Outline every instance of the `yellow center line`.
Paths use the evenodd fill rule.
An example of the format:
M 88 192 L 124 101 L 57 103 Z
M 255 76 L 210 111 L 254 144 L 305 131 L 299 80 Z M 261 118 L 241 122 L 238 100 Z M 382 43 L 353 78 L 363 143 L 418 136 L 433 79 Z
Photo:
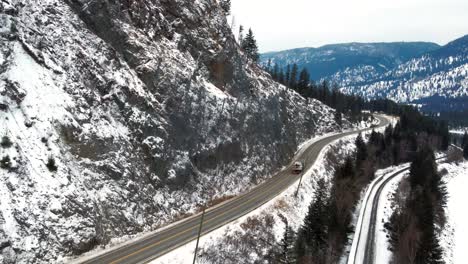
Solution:
M 156 246 L 160 245 L 160 244 L 189 232 L 196 228 L 198 226 L 192 226 L 185 230 L 164 239 L 142 248 L 129 254 L 111 262 L 111 264 L 114 264 L 119 262 L 130 257 L 140 253 Z M 205 225 L 233 211 L 246 204 L 246 202 L 257 199 L 265 194 L 264 192 L 261 192 L 246 201 L 218 215 L 206 220 L 204 223 Z M 288 180 L 289 180 L 288 176 L 291 176 L 287 174 L 286 177 L 281 177 L 279 181 L 278 181 L 273 184 L 268 188 L 264 191 L 270 190 L 277 186 L 278 185 L 282 184 Z

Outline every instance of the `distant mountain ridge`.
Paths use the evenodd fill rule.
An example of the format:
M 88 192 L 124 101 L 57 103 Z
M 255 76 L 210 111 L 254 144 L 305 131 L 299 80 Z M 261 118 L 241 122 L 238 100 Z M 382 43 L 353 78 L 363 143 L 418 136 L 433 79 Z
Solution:
M 405 62 L 426 52 L 438 49 L 440 46 L 434 43 L 422 42 L 405 42 L 383 43 L 357 43 L 336 44 L 327 45 L 317 48 L 301 48 L 283 51 L 266 53 L 261 55 L 261 59 L 262 63 L 267 64 L 270 60 L 272 65 L 277 64 L 281 67 L 296 63 L 299 67 L 306 67 L 314 80 L 329 79 L 338 72 L 349 72 L 350 69 L 364 69 L 370 73 L 381 74 L 401 63 Z
M 419 104 L 425 111 L 456 111 L 468 109 L 468 35 L 453 41 L 438 49 L 428 52 L 399 65 L 379 76 L 365 80 L 356 80 L 353 82 L 338 82 L 344 92 L 357 94 L 370 98 L 387 98 L 404 103 Z
M 301 68 L 307 68 L 313 79 L 317 81 L 325 80 L 337 84 L 345 93 L 356 94 L 369 99 L 380 98 L 387 98 L 400 102 L 420 105 L 423 110 L 435 112 L 440 111 L 456 111 L 468 109 L 468 34 L 443 46 L 432 43 L 420 42 L 372 43 L 353 43 L 328 45 L 318 48 L 304 48 L 280 52 L 266 53 L 261 56 L 263 64 L 284 65 L 296 63 Z

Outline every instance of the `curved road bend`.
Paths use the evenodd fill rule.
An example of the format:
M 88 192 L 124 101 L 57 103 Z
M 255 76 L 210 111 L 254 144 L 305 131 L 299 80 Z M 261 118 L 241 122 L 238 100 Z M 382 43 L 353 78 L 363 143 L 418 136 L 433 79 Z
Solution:
M 353 244 L 348 259 L 348 264 L 360 264 L 377 263 L 375 259 L 376 241 L 375 242 L 376 233 L 377 213 L 378 215 L 379 201 L 383 191 L 387 184 L 400 174 L 409 171 L 410 167 L 408 166 L 395 172 L 386 178 L 385 178 L 388 174 L 383 175 L 372 182 L 367 192 L 363 206 L 361 207 L 360 218 L 360 223 L 353 239 Z M 442 157 L 436 160 L 439 161 L 446 158 Z
M 304 170 L 308 170 L 316 160 L 322 149 L 332 142 L 347 136 L 373 129 L 371 127 L 366 129 L 343 133 L 323 138 L 299 151 L 288 166 L 268 180 L 249 191 L 225 202 L 209 209 L 205 212 L 202 234 L 206 234 L 243 216 L 256 209 L 272 199 L 299 180 L 300 175 L 294 175 L 290 173 L 290 167 L 293 162 L 298 160 L 303 161 L 305 165 Z M 196 239 L 197 238 L 201 215 L 199 214 L 176 223 L 170 227 L 153 234 L 127 245 L 123 245 L 103 254 L 87 260 L 82 261 L 79 263 L 110 263 L 114 264 L 121 263 L 129 264 L 138 263 L 145 263 L 155 259 L 175 249 Z M 378 128 L 386 126 L 390 123 L 384 116 L 376 116 L 380 121 Z

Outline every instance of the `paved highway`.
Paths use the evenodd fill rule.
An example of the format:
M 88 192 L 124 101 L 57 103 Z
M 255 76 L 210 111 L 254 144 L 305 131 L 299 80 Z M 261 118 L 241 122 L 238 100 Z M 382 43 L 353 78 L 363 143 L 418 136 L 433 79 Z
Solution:
M 123 263 L 129 264 L 138 263 L 146 263 L 174 249 L 190 242 L 196 239 L 200 222 L 201 215 L 199 214 L 181 221 L 168 228 L 150 235 L 130 244 L 121 246 L 103 254 L 87 260 L 82 261 L 79 263 L 114 263 L 112 264 Z M 203 225 L 202 234 L 206 234 L 243 216 L 261 206 L 275 197 L 299 180 L 300 175 L 291 174 L 291 164 L 262 184 L 254 188 L 248 192 L 229 200 L 206 211 Z M 300 161 L 304 162 L 304 172 L 314 164 L 322 149 L 332 142 L 344 137 L 371 129 L 371 128 L 329 136 L 321 139 L 299 151 L 290 164 L 296 161 Z M 387 126 L 390 122 L 384 117 L 376 116 L 380 121 L 379 127 Z

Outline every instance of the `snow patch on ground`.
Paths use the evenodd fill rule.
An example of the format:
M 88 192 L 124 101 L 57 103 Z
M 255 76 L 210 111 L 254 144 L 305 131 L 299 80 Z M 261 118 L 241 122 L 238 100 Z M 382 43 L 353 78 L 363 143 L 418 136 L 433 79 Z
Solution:
M 466 209 L 466 202 L 468 198 L 467 190 L 468 186 L 468 161 L 457 164 L 455 163 L 446 163 L 439 166 L 439 169 L 446 169 L 448 172 L 444 179 L 447 185 L 447 189 L 449 194 L 446 212 L 448 219 L 448 221 L 441 235 L 441 246 L 444 248 L 445 260 L 447 264 L 461 264 L 466 263 L 468 256 L 467 247 L 468 249 L 468 215 Z
M 453 129 L 449 131 L 450 133 L 455 134 L 462 135 L 467 132 L 468 132 L 468 128 L 462 128 L 460 129 Z

